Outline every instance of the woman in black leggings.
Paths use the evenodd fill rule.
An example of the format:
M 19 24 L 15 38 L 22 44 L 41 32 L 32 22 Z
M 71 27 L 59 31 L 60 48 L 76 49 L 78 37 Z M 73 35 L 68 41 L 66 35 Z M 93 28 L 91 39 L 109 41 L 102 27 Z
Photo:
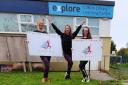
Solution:
M 83 75 L 83 79 L 82 82 L 89 82 L 90 80 L 88 75 L 85 69 L 85 65 L 89 62 L 87 61 L 80 61 L 79 67 Z M 91 34 L 89 28 L 90 27 L 85 26 L 87 27 L 83 27 L 82 34 L 82 39 L 92 39 Z
M 82 26 L 82 25 L 79 26 L 73 34 L 71 31 L 71 27 L 68 25 L 67 24 L 64 28 L 64 33 L 62 33 L 53 23 L 51 24 L 54 29 L 55 30 L 57 34 L 61 36 L 62 44 L 62 46 L 64 57 L 68 63 L 67 73 L 66 71 L 65 75 L 65 79 L 70 79 L 70 75 L 72 66 L 73 65 L 72 56 L 72 50 L 71 52 L 72 44 L 72 39 L 74 39 L 76 37 Z

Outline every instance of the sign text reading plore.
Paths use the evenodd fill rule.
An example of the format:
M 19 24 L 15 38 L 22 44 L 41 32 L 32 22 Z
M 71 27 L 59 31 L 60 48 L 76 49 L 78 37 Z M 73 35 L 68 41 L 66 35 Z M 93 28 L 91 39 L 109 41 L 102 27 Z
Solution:
M 66 4 L 67 5 L 59 6 L 53 5 L 52 9 L 54 10 L 52 11 L 59 11 L 63 13 L 66 12 L 80 12 L 80 7 L 74 6 L 69 6 Z
M 97 17 L 108 18 L 112 18 L 113 16 L 113 6 L 96 5 L 88 4 L 83 4 L 69 3 L 64 3 L 54 2 L 50 2 L 48 3 L 49 9 L 49 14 L 56 15 L 61 15 L 76 16 L 80 16 L 93 17 Z

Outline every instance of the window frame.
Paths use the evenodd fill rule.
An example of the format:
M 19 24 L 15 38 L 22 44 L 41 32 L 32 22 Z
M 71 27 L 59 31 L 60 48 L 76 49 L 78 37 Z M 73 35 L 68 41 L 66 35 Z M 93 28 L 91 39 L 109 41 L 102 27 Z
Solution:
M 74 26 L 74 30 L 72 31 L 75 31 L 76 30 L 79 25 L 80 27 L 80 24 L 77 24 L 77 18 L 82 18 L 80 17 L 74 17 L 74 23 L 75 21 Z M 87 26 L 87 21 L 87 17 L 83 17 L 86 19 L 85 22 L 86 23 L 82 25 L 82 27 L 85 26 Z M 82 36 L 83 35 L 78 33 L 77 37 L 78 36 Z M 81 24 L 82 24 L 82 23 L 81 22 Z M 81 28 L 81 30 L 82 30 L 82 29 Z
M 21 28 L 21 25 L 23 24 L 27 24 L 30 25 L 28 24 L 36 25 L 37 27 L 37 22 L 34 22 L 34 15 L 32 14 L 17 14 L 18 26 L 19 31 L 18 32 L 24 33 Z M 55 33 L 50 33 L 50 24 L 48 18 L 48 17 L 52 15 L 42 15 L 46 18 L 44 19 L 45 21 L 44 26 L 45 24 L 47 33 L 53 34 L 57 34 Z M 21 21 L 21 16 L 23 15 L 27 15 L 31 16 L 31 22 L 25 22 Z M 71 30 L 75 31 L 76 29 L 80 24 L 77 24 L 77 18 L 83 18 L 81 17 L 72 17 L 73 19 L 73 29 Z M 85 22 L 86 23 L 82 26 L 94 27 L 99 28 L 99 26 L 89 26 L 88 21 L 89 18 L 87 17 L 82 17 L 86 19 Z M 98 37 L 99 35 L 99 31 L 98 29 L 98 34 L 96 35 L 92 34 L 92 37 Z M 78 34 L 77 36 L 82 36 L 82 34 Z M 99 21 L 99 20 L 97 17 L 98 21 Z M 63 17 L 63 16 L 62 15 L 62 17 Z
M 95 26 L 89 26 L 88 21 L 89 18 L 87 18 L 87 25 L 89 28 L 94 27 L 98 28 L 98 34 L 96 35 L 92 34 L 92 37 L 95 38 L 99 38 L 99 32 L 100 28 L 99 30 L 99 25 L 97 26 L 93 25 Z M 99 18 L 97 18 L 98 20 L 99 22 Z
M 17 14 L 18 27 L 19 31 L 18 32 L 24 33 L 22 30 L 21 26 L 22 24 L 27 25 L 28 24 L 29 25 L 33 25 L 37 26 L 37 22 L 34 22 L 34 15 L 32 14 Z M 21 16 L 24 16 L 22 15 L 27 15 L 31 16 L 31 22 L 25 22 L 21 21 Z M 44 14 L 45 18 L 44 20 L 47 22 L 43 24 L 46 26 L 46 30 L 49 34 L 49 24 L 47 18 L 46 14 L 45 16 Z
M 94 27 L 99 28 L 99 26 L 89 26 L 88 21 L 89 18 L 87 17 L 83 17 L 86 19 L 85 22 L 85 24 L 81 27 L 88 26 L 90 29 L 90 27 Z M 74 26 L 74 30 L 76 30 L 76 29 L 80 24 L 78 26 L 77 22 L 77 18 L 82 18 L 80 17 L 74 17 L 74 23 L 75 21 Z M 96 35 L 92 34 L 92 37 L 99 37 L 99 31 L 98 29 L 98 34 Z M 77 36 L 82 36 L 82 34 L 78 34 Z M 98 19 L 97 17 L 98 21 L 100 20 Z

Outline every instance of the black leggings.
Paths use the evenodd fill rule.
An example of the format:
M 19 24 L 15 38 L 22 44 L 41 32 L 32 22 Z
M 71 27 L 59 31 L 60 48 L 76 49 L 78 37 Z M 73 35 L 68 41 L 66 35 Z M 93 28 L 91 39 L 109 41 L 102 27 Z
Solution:
M 49 56 L 40 56 L 41 59 L 44 64 L 44 78 L 47 78 L 48 76 L 49 68 L 51 57 Z
M 70 75 L 73 63 L 72 58 L 72 56 L 68 54 L 65 54 L 64 52 L 64 57 L 68 63 L 68 66 L 67 71 L 68 75 Z
M 89 62 L 87 61 L 80 61 L 79 67 L 82 73 L 84 78 L 89 76 L 87 74 L 87 73 L 85 69 L 85 65 Z

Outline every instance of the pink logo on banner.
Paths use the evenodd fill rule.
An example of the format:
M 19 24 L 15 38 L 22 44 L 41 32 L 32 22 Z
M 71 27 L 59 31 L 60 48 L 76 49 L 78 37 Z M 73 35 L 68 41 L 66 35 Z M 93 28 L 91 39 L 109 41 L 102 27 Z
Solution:
M 51 48 L 51 45 L 49 40 L 45 41 L 47 42 L 43 42 L 43 44 L 41 46 L 42 48 L 47 49 Z
M 83 51 L 83 53 L 87 54 L 91 54 L 92 52 L 92 48 L 91 43 L 90 45 L 86 47 Z

